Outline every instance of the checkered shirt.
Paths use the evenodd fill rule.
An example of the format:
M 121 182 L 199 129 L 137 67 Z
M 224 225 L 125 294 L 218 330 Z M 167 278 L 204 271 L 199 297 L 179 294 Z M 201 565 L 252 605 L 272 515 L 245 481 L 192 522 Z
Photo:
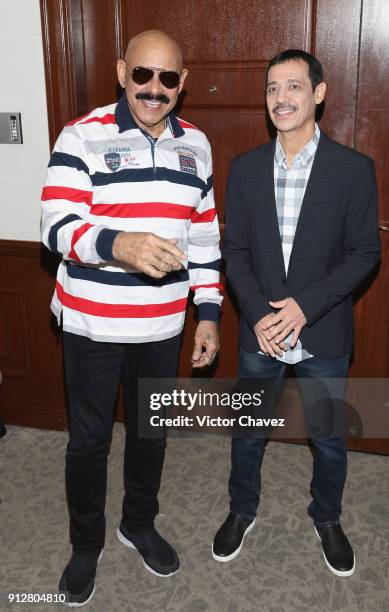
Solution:
M 290 169 L 287 164 L 287 157 L 278 138 L 277 137 L 274 161 L 274 182 L 277 213 L 286 275 L 287 273 L 297 224 L 303 199 L 320 137 L 319 127 L 315 123 L 315 131 L 312 138 L 294 158 Z M 294 349 L 289 348 L 292 337 L 292 332 L 284 341 L 288 348 L 281 357 L 275 357 L 280 361 L 290 364 L 296 363 L 313 356 L 303 348 L 299 339 Z

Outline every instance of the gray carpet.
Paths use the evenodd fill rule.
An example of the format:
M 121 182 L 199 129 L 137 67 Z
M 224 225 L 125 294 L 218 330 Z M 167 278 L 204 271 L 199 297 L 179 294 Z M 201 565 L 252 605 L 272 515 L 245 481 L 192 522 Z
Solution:
M 344 498 L 343 524 L 357 553 L 357 570 L 352 578 L 337 578 L 327 570 L 306 509 L 309 499 L 308 487 L 311 469 L 311 455 L 306 447 L 277 443 L 269 443 L 263 465 L 263 497 L 256 525 L 247 538 L 240 556 L 228 564 L 218 563 L 211 558 L 211 542 L 215 531 L 226 515 L 228 504 L 226 488 L 229 459 L 229 442 L 227 438 L 206 436 L 186 438 L 170 437 L 160 498 L 161 513 L 157 520 L 158 529 L 176 546 L 183 567 L 176 577 L 161 579 L 144 570 L 139 555 L 118 542 L 115 533 L 120 517 L 122 490 L 122 471 L 123 427 L 116 423 L 109 463 L 109 483 L 107 507 L 107 542 L 96 580 L 96 594 L 92 602 L 82 609 L 100 612 L 116 611 L 137 612 L 320 612 L 389 612 L 389 457 L 349 452 L 349 475 Z M 67 537 L 67 514 L 63 480 L 66 433 L 10 427 L 8 435 L 0 441 L 0 591 L 37 592 L 54 591 L 70 550 Z M 51 605 L 15 605 L 12 610 L 53 610 Z

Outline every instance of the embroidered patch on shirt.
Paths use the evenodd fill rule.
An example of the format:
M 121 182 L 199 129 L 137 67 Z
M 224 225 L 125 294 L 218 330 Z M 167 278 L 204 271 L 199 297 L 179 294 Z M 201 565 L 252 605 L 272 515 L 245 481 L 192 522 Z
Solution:
M 131 150 L 128 146 L 124 147 L 120 147 L 109 147 L 108 152 L 104 154 L 104 159 L 107 166 L 111 171 L 116 171 L 121 167 L 125 167 L 129 165 L 139 165 L 135 163 L 135 157 L 131 154 Z
M 192 174 L 197 176 L 197 171 L 196 160 L 191 156 L 184 154 L 178 153 L 179 160 L 180 166 L 181 171 L 184 172 Z
M 117 171 L 121 164 L 121 157 L 119 153 L 111 152 L 104 154 L 104 159 L 107 166 L 111 171 Z
M 175 145 L 174 150 L 178 152 L 182 152 L 182 154 L 190 156 L 197 157 L 198 155 L 195 149 L 192 148 L 181 144 L 180 144 L 176 146 Z

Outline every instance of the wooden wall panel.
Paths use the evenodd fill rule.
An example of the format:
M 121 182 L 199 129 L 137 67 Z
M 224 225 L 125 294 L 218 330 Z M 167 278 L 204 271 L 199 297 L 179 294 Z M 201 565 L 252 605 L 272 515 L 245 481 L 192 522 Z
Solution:
M 184 61 L 189 73 L 185 86 L 186 93 L 184 101 L 184 106 L 186 110 L 193 107 L 206 109 L 219 108 L 253 108 L 264 107 L 265 72 L 267 61 Z
M 3 376 L 11 376 L 17 378 L 28 378 L 30 375 L 30 354 L 28 336 L 28 322 L 27 313 L 26 292 L 24 286 L 18 289 L 10 288 L 9 289 L 5 283 L 0 290 L 0 365 Z
M 285 48 L 286 40 L 288 46 L 309 48 L 310 44 L 313 0 L 281 0 L 274 2 L 259 0 L 252 2 L 245 0 L 224 1 L 216 0 L 188 0 L 184 2 L 164 2 L 152 1 L 147 3 L 142 0 L 124 0 L 123 15 L 126 25 L 125 31 L 128 38 L 145 29 L 157 28 L 167 32 L 177 39 L 183 49 L 186 62 L 249 60 L 269 59 L 279 50 Z
M 76 76 L 77 114 L 82 115 L 88 113 L 93 107 L 106 105 L 116 100 L 115 93 L 117 83 L 116 70 L 117 59 L 122 56 L 123 51 L 122 46 L 121 29 L 117 27 L 119 22 L 121 5 L 117 0 L 102 1 L 90 0 L 69 0 L 69 15 L 72 31 L 72 39 L 74 70 Z
M 73 60 L 73 46 L 69 6 L 67 0 L 58 0 L 54 3 L 50 0 L 40 0 L 41 4 L 42 36 L 44 53 L 48 119 L 50 142 L 52 146 L 63 127 L 72 117 L 77 117 L 76 78 Z
M 388 3 L 383 0 L 364 0 L 361 18 L 359 75 L 358 80 L 358 95 L 356 108 L 355 147 L 373 158 L 376 165 L 380 209 L 379 223 L 382 246 L 380 273 L 371 279 L 369 291 L 356 303 L 356 316 L 358 333 L 356 340 L 356 359 L 351 371 L 352 376 L 389 377 L 389 157 L 387 153 L 389 138 L 389 113 L 387 101 L 389 96 L 389 16 Z
M 65 399 L 63 377 L 62 350 L 56 324 L 50 313 L 49 307 L 54 285 L 54 276 L 59 260 L 37 243 L 1 240 L 0 246 L 0 368 L 3 374 L 3 382 L 0 392 L 0 416 L 7 423 L 62 430 L 65 426 Z
M 117 99 L 119 91 L 116 78 L 116 60 L 123 56 L 123 0 L 40 0 L 45 67 L 50 142 L 52 147 L 63 126 L 69 121 L 88 112 L 95 107 L 111 103 Z
M 380 197 L 380 225 L 389 226 L 389 156 L 387 152 L 389 139 L 389 108 L 388 104 L 389 88 L 389 4 L 384 0 L 364 0 L 361 27 L 361 46 L 355 144 L 356 148 L 370 155 L 375 160 Z
M 324 112 L 320 124 L 324 131 L 331 137 L 348 146 L 354 146 L 356 111 L 356 103 L 358 88 L 359 43 L 361 11 L 362 0 L 317 0 L 315 31 L 313 50 L 322 63 L 327 87 Z

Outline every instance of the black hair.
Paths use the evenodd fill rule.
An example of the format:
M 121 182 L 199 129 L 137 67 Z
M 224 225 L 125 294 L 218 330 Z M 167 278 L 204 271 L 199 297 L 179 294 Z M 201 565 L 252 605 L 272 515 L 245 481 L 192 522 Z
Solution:
M 266 70 L 266 82 L 267 84 L 269 71 L 272 66 L 280 64 L 293 60 L 302 60 L 308 64 L 309 71 L 309 75 L 311 82 L 313 91 L 315 91 L 317 85 L 323 81 L 323 67 L 317 58 L 311 54 L 303 50 L 297 49 L 288 49 L 278 54 L 270 60 Z

